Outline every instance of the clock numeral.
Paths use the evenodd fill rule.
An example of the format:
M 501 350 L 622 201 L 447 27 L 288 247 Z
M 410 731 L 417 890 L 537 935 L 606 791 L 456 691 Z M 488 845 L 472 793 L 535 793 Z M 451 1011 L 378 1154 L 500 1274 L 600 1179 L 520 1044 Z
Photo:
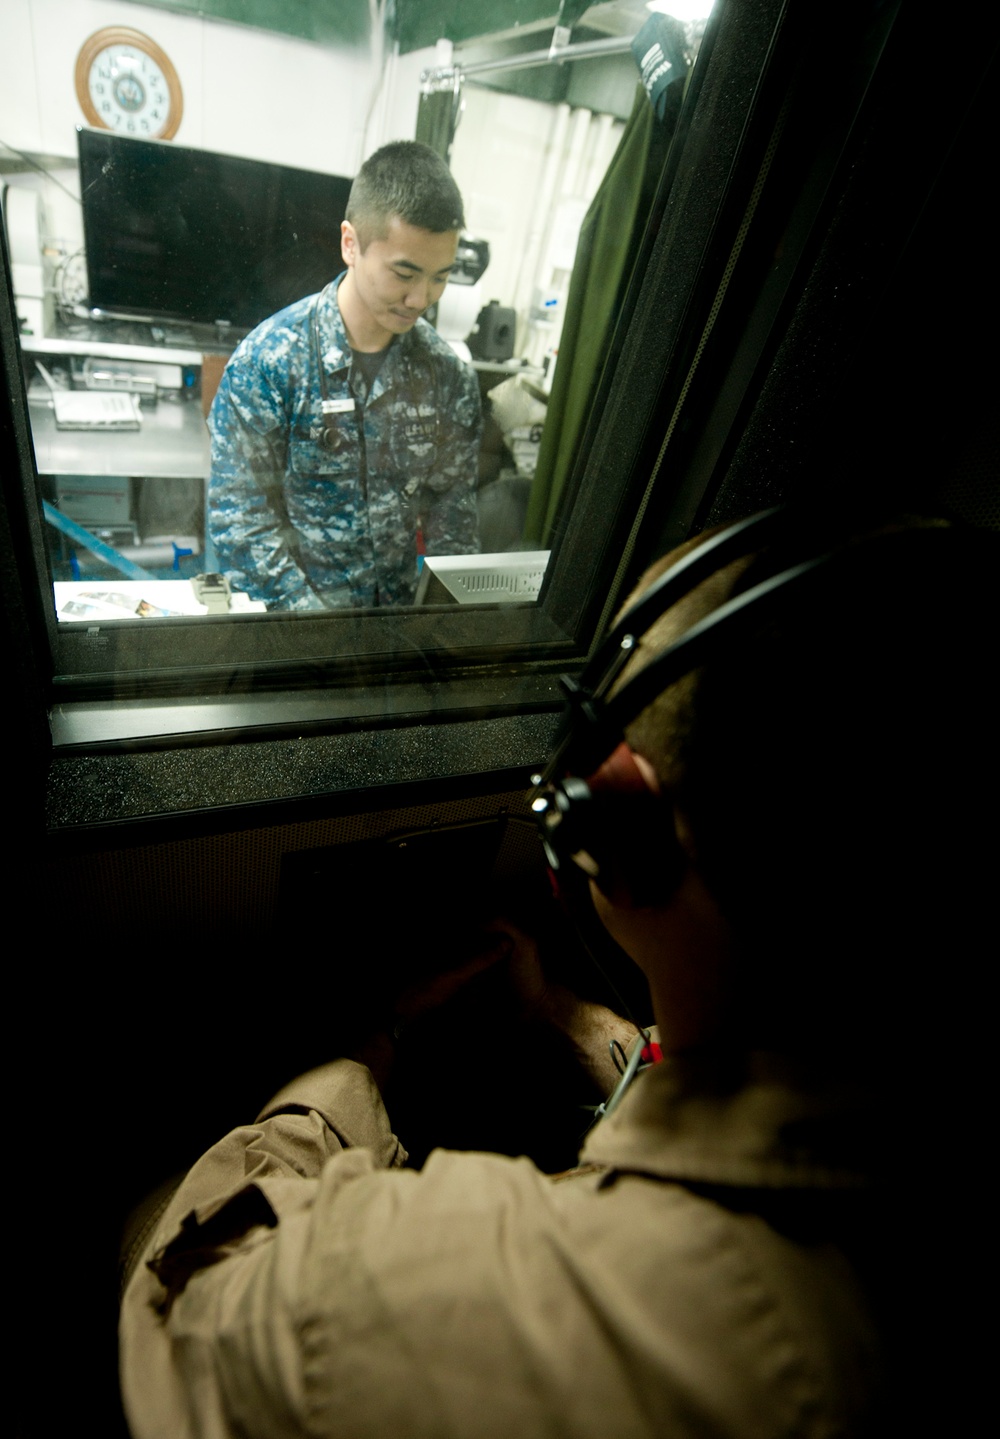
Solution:
M 133 135 L 157 136 L 170 128 L 173 94 L 164 71 L 154 57 L 139 46 L 120 41 L 111 26 L 105 46 L 93 54 L 85 76 L 81 73 L 78 83 L 78 93 L 85 110 L 109 129 L 119 129 Z M 82 61 L 85 51 L 81 50 L 78 61 Z

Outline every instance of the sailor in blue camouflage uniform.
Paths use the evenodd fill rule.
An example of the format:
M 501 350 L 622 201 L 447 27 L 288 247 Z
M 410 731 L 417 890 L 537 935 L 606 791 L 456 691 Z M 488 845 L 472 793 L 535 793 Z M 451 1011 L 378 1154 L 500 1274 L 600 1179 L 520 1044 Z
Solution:
M 267 602 L 268 609 L 301 610 L 412 603 L 418 576 L 418 534 L 429 554 L 471 553 L 478 549 L 476 489 L 480 435 L 480 406 L 477 379 L 420 315 L 439 298 L 452 267 L 463 219 L 461 198 L 444 162 L 425 145 L 397 141 L 370 157 L 355 179 L 342 228 L 342 251 L 347 269 L 320 294 L 297 302 L 261 324 L 235 351 L 225 370 L 210 414 L 212 461 L 209 491 L 210 530 L 219 561 L 233 586 Z

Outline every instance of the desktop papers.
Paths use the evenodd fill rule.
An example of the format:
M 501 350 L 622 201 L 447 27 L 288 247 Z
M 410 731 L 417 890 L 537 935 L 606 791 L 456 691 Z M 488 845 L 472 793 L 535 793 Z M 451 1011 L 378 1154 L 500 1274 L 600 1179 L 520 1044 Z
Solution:
M 56 429 L 65 430 L 136 431 L 141 427 L 141 412 L 138 396 L 126 392 L 110 391 L 99 392 L 66 390 L 52 392 Z
M 51 393 L 56 428 L 62 430 L 95 430 L 103 432 L 138 431 L 141 425 L 140 403 L 136 395 L 122 391 L 79 391 L 61 388 L 43 364 L 35 358 L 36 368 Z
M 192 581 L 185 579 L 163 581 L 150 578 L 146 580 L 88 581 L 54 581 L 53 591 L 57 620 L 68 622 L 85 622 L 92 625 L 119 620 L 202 617 L 210 613 L 207 606 L 197 599 Z M 266 612 L 265 602 L 251 600 L 244 591 L 230 594 L 229 616 Z
M 163 617 L 181 615 L 183 611 L 163 608 L 134 593 L 126 594 L 120 590 L 99 591 L 80 589 L 70 598 L 64 600 L 58 608 L 58 618 L 80 620 Z

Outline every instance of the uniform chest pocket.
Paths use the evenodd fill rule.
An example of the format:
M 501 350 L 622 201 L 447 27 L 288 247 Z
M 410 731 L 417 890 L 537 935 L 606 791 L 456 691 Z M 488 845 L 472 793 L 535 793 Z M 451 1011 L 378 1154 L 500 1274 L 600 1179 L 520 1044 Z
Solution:
M 398 476 L 399 488 L 409 495 L 433 480 L 438 467 L 438 426 L 437 417 L 397 416 L 386 437 L 390 460 L 390 469 Z
M 288 465 L 291 475 L 307 480 L 328 476 L 340 478 L 358 471 L 359 448 L 352 415 L 338 426 L 331 439 L 326 433 L 321 419 L 317 417 L 311 424 L 300 427 L 290 437 L 288 453 Z

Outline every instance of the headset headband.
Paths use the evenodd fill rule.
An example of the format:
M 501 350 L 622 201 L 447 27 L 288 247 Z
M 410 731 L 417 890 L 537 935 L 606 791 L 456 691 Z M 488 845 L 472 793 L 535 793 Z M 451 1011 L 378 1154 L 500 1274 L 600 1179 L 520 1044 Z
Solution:
M 568 700 L 562 736 L 543 774 L 532 777 L 535 788 L 530 800 L 556 889 L 571 912 L 584 943 L 612 988 L 618 991 L 612 976 L 622 964 L 621 952 L 597 918 L 589 901 L 588 878 L 607 894 L 619 874 L 627 873 L 631 895 L 641 904 L 662 903 L 682 879 L 687 859 L 651 792 L 625 793 L 599 788 L 595 793 L 587 780 L 621 743 L 625 727 L 658 695 L 746 630 L 786 587 L 827 562 L 829 554 L 798 563 L 731 598 L 689 628 L 608 700 L 609 691 L 642 637 L 661 616 L 706 579 L 738 558 L 754 553 L 785 532 L 789 521 L 784 509 L 772 509 L 736 523 L 703 542 L 668 569 L 613 626 L 576 681 L 566 674 L 559 680 Z M 619 1008 L 630 1012 L 619 993 Z
M 789 521 L 786 509 L 773 508 L 736 523 L 704 542 L 668 569 L 614 625 L 577 680 L 567 674 L 559 677 L 567 702 L 562 734 L 544 772 L 535 778 L 536 790 L 552 782 L 559 773 L 592 774 L 620 743 L 625 727 L 661 693 L 708 659 L 716 650 L 737 640 L 769 610 L 789 584 L 794 584 L 834 559 L 836 550 L 802 561 L 766 579 L 744 593 L 731 598 L 697 622 L 635 676 L 608 702 L 605 697 L 642 637 L 662 615 L 706 579 L 736 559 L 751 554 L 786 531 Z
M 614 625 L 589 660 L 580 679 L 580 684 L 591 689 L 596 698 L 601 698 L 627 660 L 637 638 L 646 632 L 664 612 L 703 581 L 749 551 L 767 542 L 787 526 L 787 513 L 783 508 L 775 507 L 735 523 L 705 541 L 680 559 L 652 584 Z M 599 684 L 594 684 L 593 676 L 602 677 Z

